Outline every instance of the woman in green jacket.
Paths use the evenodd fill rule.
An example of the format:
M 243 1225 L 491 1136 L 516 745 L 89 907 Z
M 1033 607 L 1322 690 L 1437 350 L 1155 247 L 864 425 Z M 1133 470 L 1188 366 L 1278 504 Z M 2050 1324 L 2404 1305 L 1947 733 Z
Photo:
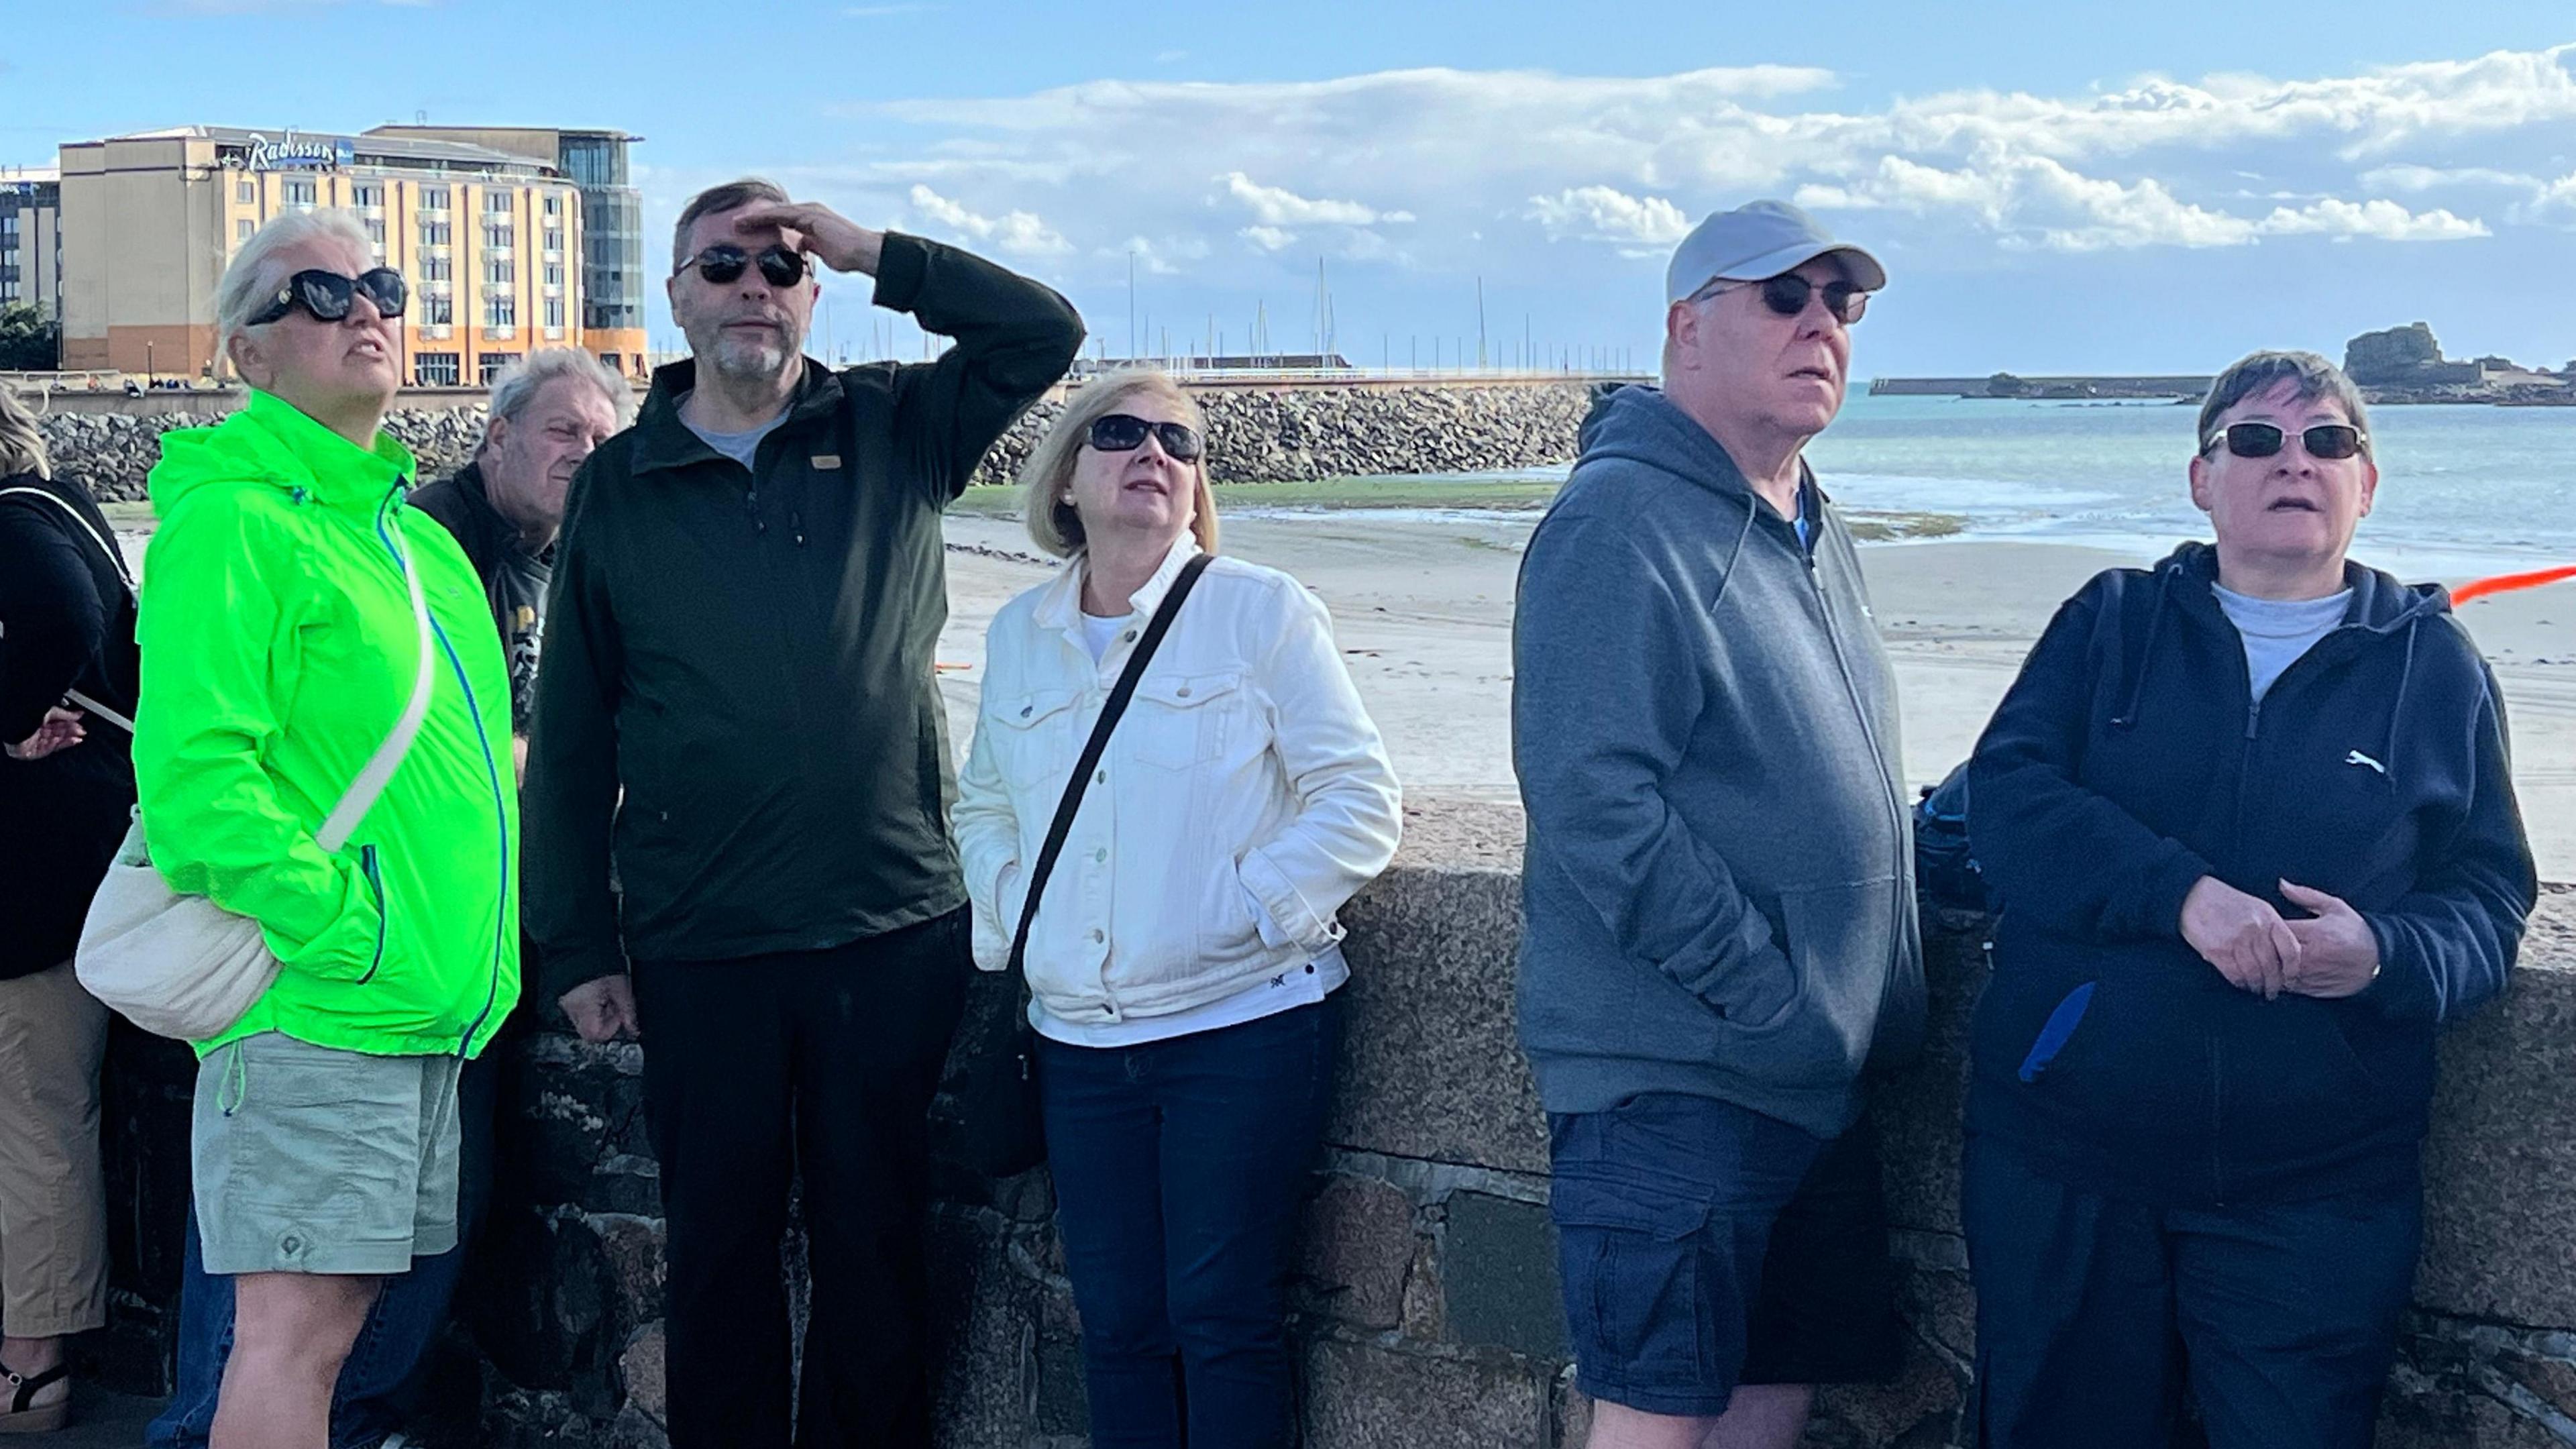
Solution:
M 403 503 L 414 461 L 380 424 L 398 387 L 403 278 L 374 264 L 368 235 L 348 212 L 282 215 L 242 245 L 217 288 L 219 347 L 251 389 L 247 407 L 215 427 L 167 433 L 149 491 L 162 523 L 146 551 L 139 626 L 143 663 L 134 756 L 145 841 L 169 886 L 257 920 L 282 969 L 240 1021 L 203 1043 L 194 1117 L 195 1208 L 207 1271 L 235 1278 L 235 1331 L 212 1428 L 213 1449 L 321 1449 L 334 1380 L 383 1278 L 456 1242 L 457 1067 L 487 1042 L 517 998 L 516 802 L 509 781 L 509 691 L 477 577 L 446 529 Z M 407 752 L 342 849 L 324 852 L 315 832 L 407 709 L 422 663 L 407 571 L 417 574 L 434 635 L 427 712 Z

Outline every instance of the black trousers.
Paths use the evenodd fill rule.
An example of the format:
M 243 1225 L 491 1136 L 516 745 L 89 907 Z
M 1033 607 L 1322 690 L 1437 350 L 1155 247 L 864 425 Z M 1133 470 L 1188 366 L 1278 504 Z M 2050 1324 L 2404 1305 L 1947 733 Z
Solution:
M 1985 1449 L 2158 1449 L 2203 1442 L 2211 1449 L 2370 1449 L 2421 1245 L 2421 1187 L 2412 1180 L 2295 1203 L 2194 1210 L 2153 1207 L 2092 1194 L 2051 1179 L 2013 1145 L 1973 1134 L 1966 1147 L 1962 1212 L 1977 1302 L 1977 1394 Z M 2205 1440 L 2176 1430 L 2185 1397 L 2197 1407 Z
M 666 1222 L 668 1427 L 673 1449 L 769 1449 L 790 1444 L 791 1332 L 779 1256 L 792 1182 L 801 1169 L 811 1291 L 792 1443 L 807 1449 L 925 1449 L 933 1440 L 922 1239 L 929 1163 L 927 1113 L 961 1008 L 971 962 L 964 909 L 931 921 L 828 950 L 708 962 L 638 963 L 635 973 L 649 1130 L 659 1161 Z

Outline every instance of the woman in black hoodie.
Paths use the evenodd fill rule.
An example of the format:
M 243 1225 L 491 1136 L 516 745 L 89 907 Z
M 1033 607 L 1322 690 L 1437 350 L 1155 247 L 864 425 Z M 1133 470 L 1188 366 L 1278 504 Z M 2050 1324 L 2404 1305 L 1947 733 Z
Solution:
M 136 793 L 126 730 L 107 718 L 132 715 L 137 669 L 132 591 L 106 519 L 81 483 L 50 475 L 45 446 L 25 408 L 0 387 L 0 1325 L 0 1435 L 59 1428 L 70 1410 L 62 1349 L 68 1335 L 104 1325 L 106 1301 L 105 1207 L 97 1138 L 98 1078 L 107 1027 L 107 1010 L 80 988 L 70 963 L 87 907 L 125 830 Z
M 2156 568 L 2105 571 L 2061 608 L 1990 724 L 1971 763 L 1971 843 L 2004 904 L 1975 1030 L 1963 1214 L 1976 1287 L 1982 1442 L 1997 1449 L 2162 1449 L 2183 1399 L 2195 1401 L 2213 1449 L 2367 1449 L 2422 1234 L 2419 1150 L 2426 1130 L 2437 1028 L 2501 990 L 2537 892 L 2533 864 L 2511 788 L 2502 704 L 2491 674 L 2437 586 L 2408 587 L 2345 556 L 2378 485 L 2362 399 L 2344 374 L 2312 353 L 2256 353 L 2220 376 L 2203 407 L 2189 481 L 2217 543 L 2185 545 Z

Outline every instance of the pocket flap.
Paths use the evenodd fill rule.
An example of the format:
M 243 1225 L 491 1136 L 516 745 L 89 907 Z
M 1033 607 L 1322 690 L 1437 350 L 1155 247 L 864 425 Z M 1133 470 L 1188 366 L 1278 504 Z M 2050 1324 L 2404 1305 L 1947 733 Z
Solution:
M 999 701 L 985 716 L 1005 728 L 1018 729 L 1031 728 L 1071 707 L 1077 697 L 1076 691 L 1067 689 L 1052 689 L 1032 692 L 1013 699 Z
M 1241 688 L 1243 677 L 1239 670 L 1215 673 L 1149 676 L 1138 684 L 1135 697 L 1175 709 L 1190 709 L 1200 707 L 1233 693 Z
M 1559 1226 L 1619 1229 L 1644 1233 L 1665 1241 L 1680 1241 L 1703 1230 L 1712 1212 L 1706 1199 L 1667 1187 L 1636 1182 L 1559 1176 L 1551 1184 L 1551 1215 Z

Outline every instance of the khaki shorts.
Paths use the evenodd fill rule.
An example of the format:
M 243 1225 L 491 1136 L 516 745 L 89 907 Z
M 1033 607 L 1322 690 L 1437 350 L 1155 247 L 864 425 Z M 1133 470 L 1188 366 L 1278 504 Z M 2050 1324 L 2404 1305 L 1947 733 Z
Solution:
M 460 1145 L 457 1086 L 461 1060 L 454 1056 L 379 1056 L 326 1048 L 267 1031 L 226 1045 L 202 1059 L 194 1097 L 193 1138 L 194 1195 L 205 1268 L 216 1275 L 274 1272 L 387 1276 L 409 1270 L 414 1257 L 441 1254 L 456 1246 Z

